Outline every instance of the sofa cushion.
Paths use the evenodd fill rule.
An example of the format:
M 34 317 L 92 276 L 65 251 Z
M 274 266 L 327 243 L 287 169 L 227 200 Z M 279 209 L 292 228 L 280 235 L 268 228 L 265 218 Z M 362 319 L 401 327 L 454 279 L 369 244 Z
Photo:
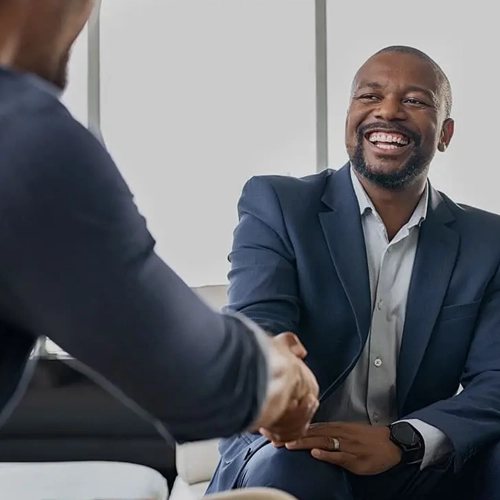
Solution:
M 209 481 L 206 481 L 195 484 L 189 485 L 179 476 L 175 480 L 171 493 L 169 500 L 201 500 L 203 497 L 209 484 Z
M 20 500 L 40 500 L 53 499 L 76 500 L 102 499 L 129 500 L 133 498 L 141 498 L 155 500 L 168 500 L 168 489 L 166 481 L 161 474 L 144 466 L 125 463 L 107 462 L 65 462 L 63 463 L 6 463 L 0 465 L 0 479 L 2 498 Z
M 211 440 L 192 443 L 187 443 L 182 445 L 178 445 L 176 449 L 176 463 L 178 475 L 188 484 L 191 485 L 210 480 L 215 470 L 219 460 L 218 444 L 218 440 Z

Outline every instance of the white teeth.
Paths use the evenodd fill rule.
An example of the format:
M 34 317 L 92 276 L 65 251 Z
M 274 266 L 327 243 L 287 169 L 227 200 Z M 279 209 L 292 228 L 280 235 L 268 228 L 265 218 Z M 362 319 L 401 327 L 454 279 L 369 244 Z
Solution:
M 399 149 L 397 148 L 399 147 L 394 144 L 379 142 L 377 145 L 377 147 L 383 149 L 388 150 Z
M 373 143 L 383 143 L 387 144 L 396 143 L 402 145 L 407 145 L 409 142 L 409 140 L 398 135 L 395 135 L 378 132 L 374 132 L 368 136 L 368 140 Z

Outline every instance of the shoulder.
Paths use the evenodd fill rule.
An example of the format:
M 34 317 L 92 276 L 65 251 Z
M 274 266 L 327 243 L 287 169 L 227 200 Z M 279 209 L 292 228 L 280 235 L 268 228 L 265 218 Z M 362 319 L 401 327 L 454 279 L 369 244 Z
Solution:
M 472 224 L 480 222 L 487 225 L 489 227 L 496 227 L 500 228 L 500 215 L 496 213 L 484 210 L 467 204 L 456 202 L 454 201 L 443 192 L 439 192 L 440 195 L 457 220 Z
M 70 184 L 81 183 L 90 183 L 94 180 L 108 176 L 116 179 L 118 173 L 111 157 L 99 141 L 80 123 L 74 118 L 64 105 L 56 99 L 48 99 L 42 98 L 29 106 L 23 99 L 8 112 L 0 113 L 0 153 L 2 160 L 2 168 L 0 174 L 0 190 L 3 183 L 10 190 L 16 185 L 25 185 L 37 182 L 41 186 L 49 186 L 66 182 Z
M 329 177 L 336 172 L 333 170 L 328 169 L 317 173 L 302 177 L 296 177 L 280 175 L 267 175 L 253 176 L 245 185 L 247 189 L 252 189 L 271 188 L 280 194 L 292 194 L 298 192 L 312 191 L 324 188 Z
M 105 211 L 113 203 L 129 202 L 132 196 L 127 185 L 107 151 L 95 137 L 73 117 L 65 107 L 55 99 L 36 105 L 23 105 L 18 107 L 16 113 L 0 115 L 0 155 L 1 159 L 0 178 L 0 213 L 15 211 L 18 217 L 27 217 L 40 211 L 48 213 L 70 210 L 83 212 L 91 209 Z
M 85 147 L 98 150 L 98 142 L 70 113 L 59 101 L 42 101 L 37 105 L 31 106 L 21 105 L 11 109 L 9 113 L 1 113 L 0 118 L 0 146 L 2 150 L 2 155 L 9 154 L 16 156 L 34 155 L 42 149 L 48 154 L 58 153 L 62 154 L 75 152 L 74 148 L 81 149 Z M 17 141 L 22 139 L 25 145 L 24 149 L 20 147 Z
M 449 198 L 446 194 L 440 192 L 441 197 L 453 215 L 458 229 L 463 235 L 474 239 L 478 242 L 490 242 L 498 245 L 500 251 L 500 215 L 495 213 L 465 204 L 455 202 Z
M 77 155 L 85 148 L 98 151 L 103 149 L 91 133 L 76 120 L 55 93 L 51 93 L 48 82 L 46 90 L 43 86 L 43 81 L 38 82 L 34 77 L 0 69 L 0 146 L 3 159 L 8 155 L 17 158 L 23 158 L 29 156 L 38 157 L 38 162 L 44 157 L 55 154 L 64 155 Z M 38 155 L 42 149 L 44 154 Z
M 334 175 L 336 171 L 328 169 L 321 172 L 303 177 L 297 177 L 274 175 L 253 176 L 246 184 L 243 189 L 243 197 L 257 198 L 261 200 L 274 200 L 278 202 L 283 206 L 297 206 L 298 202 L 303 206 L 311 203 L 317 204 L 320 200 L 325 190 L 329 178 Z

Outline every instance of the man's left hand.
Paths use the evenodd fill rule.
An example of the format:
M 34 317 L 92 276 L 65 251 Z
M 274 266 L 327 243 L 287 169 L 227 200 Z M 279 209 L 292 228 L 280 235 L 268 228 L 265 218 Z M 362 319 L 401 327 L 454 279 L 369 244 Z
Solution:
M 337 422 L 331 423 L 317 423 L 311 425 L 305 437 L 297 441 L 285 444 L 289 450 L 311 450 L 312 456 L 318 459 L 341 467 L 357 475 L 375 475 L 386 471 L 400 463 L 402 456 L 401 450 L 390 441 L 390 431 L 388 427 L 377 427 L 369 425 Z

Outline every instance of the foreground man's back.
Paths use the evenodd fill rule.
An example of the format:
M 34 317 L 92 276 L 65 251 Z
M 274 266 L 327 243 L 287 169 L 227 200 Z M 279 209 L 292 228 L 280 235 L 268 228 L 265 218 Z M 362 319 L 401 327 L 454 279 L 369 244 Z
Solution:
M 166 427 L 178 441 L 206 439 L 262 427 L 279 438 L 300 438 L 317 408 L 318 384 L 302 360 L 307 353 L 296 337 L 287 332 L 271 340 L 261 329 L 245 318 L 219 314 L 207 307 L 154 252 L 154 243 L 126 185 L 109 155 L 98 141 L 73 118 L 57 98 L 67 82 L 65 76 L 71 47 L 90 16 L 95 0 L 0 0 L 0 237 L 0 344 L 0 426 L 18 401 L 28 376 L 25 366 L 38 337 L 47 336 L 80 361 L 114 393 Z
M 0 408 L 10 400 L 37 336 L 47 335 L 64 349 L 102 375 L 150 413 L 166 422 L 177 439 L 205 438 L 235 430 L 252 422 L 265 394 L 267 372 L 264 355 L 249 328 L 246 335 L 231 335 L 243 327 L 240 320 L 216 314 L 196 298 L 192 293 L 154 253 L 154 241 L 132 200 L 132 196 L 110 157 L 96 140 L 75 121 L 42 81 L 4 69 L 0 73 L 0 231 L 3 243 L 0 249 L 0 307 L 2 346 L 0 353 Z

